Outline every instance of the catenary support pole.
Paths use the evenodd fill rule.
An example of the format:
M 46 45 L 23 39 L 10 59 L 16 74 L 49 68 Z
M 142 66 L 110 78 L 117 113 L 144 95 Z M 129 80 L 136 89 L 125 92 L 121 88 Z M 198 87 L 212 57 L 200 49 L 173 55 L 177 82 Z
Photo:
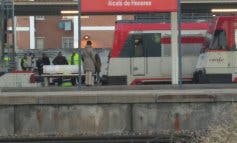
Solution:
M 3 47 L 4 41 L 3 43 L 4 31 L 3 33 L 4 29 L 3 31 L 4 27 L 3 29 L 4 23 L 4 8 L 3 3 L 5 2 L 1 1 L 0 10 L 0 61 L 4 60 L 3 59 Z M 3 62 L 0 63 L 2 64 Z M 1 64 L 0 67 L 1 66 L 2 66 Z
M 79 65 L 78 63 L 79 69 L 79 71 L 78 80 L 79 78 L 78 83 L 78 87 L 80 90 L 81 86 L 81 63 L 82 65 L 81 60 L 82 56 L 81 51 L 81 0 L 78 0 L 78 52 L 79 56 L 77 57 L 79 57 L 78 61 L 79 59 Z
M 182 53 L 181 40 L 181 36 L 182 38 L 181 33 L 181 23 L 182 19 L 181 12 L 181 0 L 178 0 L 178 19 L 177 17 L 178 23 L 178 51 L 179 65 L 178 64 L 179 68 L 179 83 L 181 89 L 182 86 Z
M 10 60 L 11 70 L 15 70 L 16 68 L 16 62 L 15 64 L 16 60 L 15 58 L 16 42 L 16 26 L 17 20 L 15 14 L 15 5 L 14 0 L 12 0 L 12 25 L 13 29 L 11 30 L 13 30 L 12 34 L 13 32 L 12 39 L 12 44 L 13 42 L 11 49 L 12 47 L 11 51 Z M 33 41 L 35 42 L 35 38 Z

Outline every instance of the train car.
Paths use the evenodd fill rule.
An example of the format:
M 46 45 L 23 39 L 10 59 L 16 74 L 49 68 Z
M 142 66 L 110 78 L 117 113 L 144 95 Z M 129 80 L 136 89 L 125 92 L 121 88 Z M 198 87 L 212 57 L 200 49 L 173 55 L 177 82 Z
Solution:
M 137 21 L 118 21 L 115 26 L 115 30 L 113 46 L 112 50 L 110 54 L 109 62 L 108 67 L 108 72 L 107 76 L 104 76 L 103 81 L 104 84 L 125 84 L 129 85 L 140 84 L 147 84 L 161 82 L 171 82 L 171 37 L 171 27 L 170 23 L 158 23 L 154 21 L 145 22 Z M 200 22 L 196 23 L 181 23 L 181 33 L 182 37 L 181 40 L 183 69 L 182 70 L 183 74 L 182 76 L 184 81 L 191 81 L 193 72 L 195 67 L 200 50 L 203 46 L 205 35 L 208 28 L 208 23 L 204 22 Z
M 207 40 L 205 45 L 203 49 L 201 50 L 203 51 L 200 55 L 193 75 L 194 81 L 197 83 L 226 83 L 237 82 L 237 46 L 236 48 L 237 40 L 237 16 L 223 16 L 219 17 L 216 17 L 210 22 L 209 27 L 207 34 Z

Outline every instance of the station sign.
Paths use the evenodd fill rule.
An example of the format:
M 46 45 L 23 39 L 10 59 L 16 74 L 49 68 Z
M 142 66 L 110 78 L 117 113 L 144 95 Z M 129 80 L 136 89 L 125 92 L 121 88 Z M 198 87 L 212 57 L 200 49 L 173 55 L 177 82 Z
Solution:
M 136 13 L 155 12 L 176 12 L 177 10 L 178 4 L 177 0 L 81 0 L 81 12 L 84 13 L 88 14 L 104 13 Z

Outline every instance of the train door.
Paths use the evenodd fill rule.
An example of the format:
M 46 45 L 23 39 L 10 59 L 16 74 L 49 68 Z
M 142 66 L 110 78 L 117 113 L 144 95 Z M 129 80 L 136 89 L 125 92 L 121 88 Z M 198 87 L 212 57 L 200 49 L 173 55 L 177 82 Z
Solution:
M 145 52 L 146 54 L 147 62 L 146 66 L 147 70 L 147 77 L 152 78 L 156 78 L 160 76 L 160 72 L 161 68 L 160 66 L 161 48 L 161 33 L 160 33 L 153 31 L 148 32 L 144 33 L 143 36 L 144 45 L 146 52 Z
M 142 33 L 135 33 L 133 36 L 132 40 L 133 46 L 133 53 L 131 59 L 131 67 L 132 75 L 135 76 L 144 76 L 146 72 L 146 61 L 145 50 Z
M 161 35 L 160 33 L 146 32 L 145 31 L 142 33 L 134 35 L 134 46 L 133 55 L 134 55 L 131 60 L 132 62 L 132 72 L 133 76 L 157 76 L 157 69 L 159 72 L 159 67 L 160 65 L 157 58 L 161 56 L 161 45 L 160 41 L 161 39 Z

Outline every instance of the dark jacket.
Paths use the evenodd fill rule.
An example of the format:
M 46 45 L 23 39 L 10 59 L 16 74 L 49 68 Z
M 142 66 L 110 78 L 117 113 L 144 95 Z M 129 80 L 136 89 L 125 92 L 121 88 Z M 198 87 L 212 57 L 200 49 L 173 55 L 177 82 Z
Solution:
M 36 66 L 38 70 L 38 74 L 40 75 L 43 74 L 43 62 L 41 58 L 40 58 L 36 60 Z
M 50 65 L 50 61 L 48 57 L 47 56 L 43 56 L 42 59 L 43 65 Z
M 56 56 L 52 62 L 54 65 L 67 65 L 68 63 L 67 59 L 63 56 Z
M 95 71 L 96 73 L 100 73 L 101 71 L 101 62 L 99 54 L 95 54 Z

